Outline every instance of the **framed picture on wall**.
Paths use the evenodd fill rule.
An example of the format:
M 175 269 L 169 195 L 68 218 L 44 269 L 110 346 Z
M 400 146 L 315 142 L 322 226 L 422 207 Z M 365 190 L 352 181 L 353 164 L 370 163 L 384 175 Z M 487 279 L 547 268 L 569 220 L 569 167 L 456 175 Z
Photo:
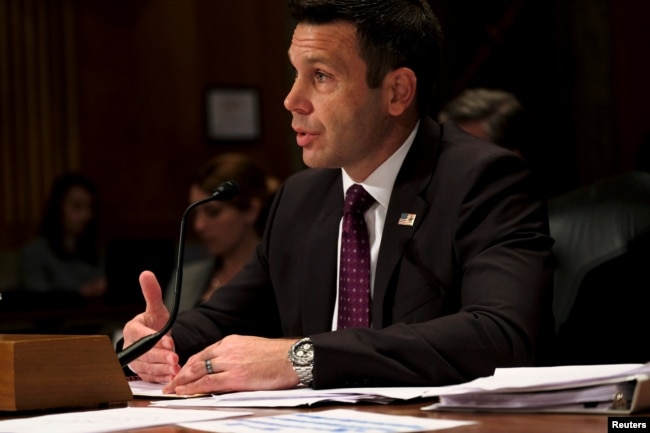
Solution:
M 246 87 L 210 87 L 205 94 L 206 132 L 209 140 L 217 142 L 224 141 L 254 141 L 260 138 L 261 132 L 260 95 L 258 89 Z

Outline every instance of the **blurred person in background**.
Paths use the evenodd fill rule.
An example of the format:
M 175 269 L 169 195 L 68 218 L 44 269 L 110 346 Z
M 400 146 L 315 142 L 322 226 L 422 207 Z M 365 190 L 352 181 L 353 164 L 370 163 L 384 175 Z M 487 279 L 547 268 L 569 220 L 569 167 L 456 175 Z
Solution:
M 543 143 L 543 134 L 542 129 L 531 114 L 523 105 L 515 94 L 501 89 L 479 88 L 467 89 L 446 104 L 440 112 L 438 117 L 440 122 L 451 122 L 469 134 L 508 149 L 527 161 L 532 171 L 533 192 L 541 197 L 548 198 L 551 194 L 548 189 L 549 177 L 552 173 L 545 164 L 544 152 L 547 147 Z
M 234 198 L 225 202 L 213 201 L 194 209 L 191 215 L 193 227 L 209 257 L 189 262 L 184 265 L 182 295 L 180 302 L 180 311 L 194 307 L 209 298 L 212 293 L 231 279 L 244 265 L 254 252 L 263 231 L 269 206 L 274 192 L 278 186 L 278 181 L 269 175 L 256 163 L 244 154 L 234 153 L 224 153 L 209 160 L 196 172 L 189 188 L 189 202 L 192 203 L 209 197 L 220 184 L 228 180 L 233 180 L 239 183 L 240 191 Z M 173 301 L 175 280 L 173 278 L 165 293 L 166 304 L 171 305 Z
M 523 106 L 515 95 L 505 90 L 481 88 L 474 88 L 466 90 L 448 103 L 439 114 L 440 122 L 451 121 L 465 131 L 475 136 L 507 148 L 524 157 L 521 147 L 526 143 L 519 139 L 523 137 L 525 120 Z
M 97 214 L 97 191 L 93 182 L 82 174 L 70 172 L 61 175 L 55 180 L 47 202 L 41 224 L 39 237 L 26 244 L 20 253 L 19 284 L 22 289 L 34 292 L 44 293 L 58 291 L 77 293 L 86 298 L 99 298 L 105 293 L 107 282 L 103 272 L 97 240 L 98 225 Z

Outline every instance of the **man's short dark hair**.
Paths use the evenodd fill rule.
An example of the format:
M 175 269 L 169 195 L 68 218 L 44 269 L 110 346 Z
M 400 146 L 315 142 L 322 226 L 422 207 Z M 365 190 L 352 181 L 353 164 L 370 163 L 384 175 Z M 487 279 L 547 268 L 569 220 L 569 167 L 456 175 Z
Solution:
M 327 24 L 339 21 L 352 23 L 356 28 L 360 49 L 360 56 L 368 65 L 367 83 L 370 88 L 379 87 L 388 72 L 401 67 L 406 67 L 413 70 L 417 78 L 417 99 L 421 117 L 427 113 L 432 101 L 433 91 L 439 74 L 442 38 L 442 29 L 427 0 L 289 0 L 289 8 L 292 16 L 298 23 Z

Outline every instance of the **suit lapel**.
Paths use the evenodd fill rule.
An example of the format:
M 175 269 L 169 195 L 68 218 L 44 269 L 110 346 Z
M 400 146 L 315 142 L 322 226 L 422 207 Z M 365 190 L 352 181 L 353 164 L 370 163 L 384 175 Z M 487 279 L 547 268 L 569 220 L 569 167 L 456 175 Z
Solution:
M 317 206 L 320 210 L 317 215 L 307 238 L 303 240 L 306 245 L 304 273 L 304 282 L 305 286 L 301 292 L 301 311 L 309 313 L 302 316 L 302 325 L 305 334 L 320 332 L 324 329 L 330 329 L 336 293 L 337 255 L 337 244 L 339 225 L 343 209 L 343 197 L 341 176 L 338 170 L 338 176 L 326 191 L 324 196 L 315 192 L 314 197 Z
M 425 198 L 423 192 L 430 184 L 437 159 L 436 155 L 439 139 L 439 127 L 432 121 L 423 120 L 420 130 L 400 170 L 393 188 L 384 226 L 376 271 L 373 298 L 373 327 L 383 327 L 383 314 L 385 298 L 392 275 L 404 252 L 404 247 L 409 239 L 414 235 L 429 210 L 429 203 Z M 416 216 L 413 225 L 404 225 L 399 223 L 402 214 L 412 214 Z
M 373 323 L 379 327 L 383 327 L 383 309 L 386 292 L 393 272 L 404 252 L 404 246 L 416 231 L 429 208 L 428 204 L 419 196 L 413 185 L 404 184 L 395 187 L 392 193 L 383 231 L 381 245 L 376 269 L 373 302 Z M 402 213 L 415 214 L 415 219 L 412 226 L 398 224 Z

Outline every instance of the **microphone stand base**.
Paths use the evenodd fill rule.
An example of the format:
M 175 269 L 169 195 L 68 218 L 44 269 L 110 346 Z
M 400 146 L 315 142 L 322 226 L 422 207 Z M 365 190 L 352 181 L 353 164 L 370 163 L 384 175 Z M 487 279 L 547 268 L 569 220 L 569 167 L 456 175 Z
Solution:
M 128 382 L 117 359 L 115 351 L 108 336 L 102 335 L 85 336 L 75 335 L 46 335 L 0 334 L 0 411 L 15 411 L 88 407 L 125 403 L 133 398 Z

